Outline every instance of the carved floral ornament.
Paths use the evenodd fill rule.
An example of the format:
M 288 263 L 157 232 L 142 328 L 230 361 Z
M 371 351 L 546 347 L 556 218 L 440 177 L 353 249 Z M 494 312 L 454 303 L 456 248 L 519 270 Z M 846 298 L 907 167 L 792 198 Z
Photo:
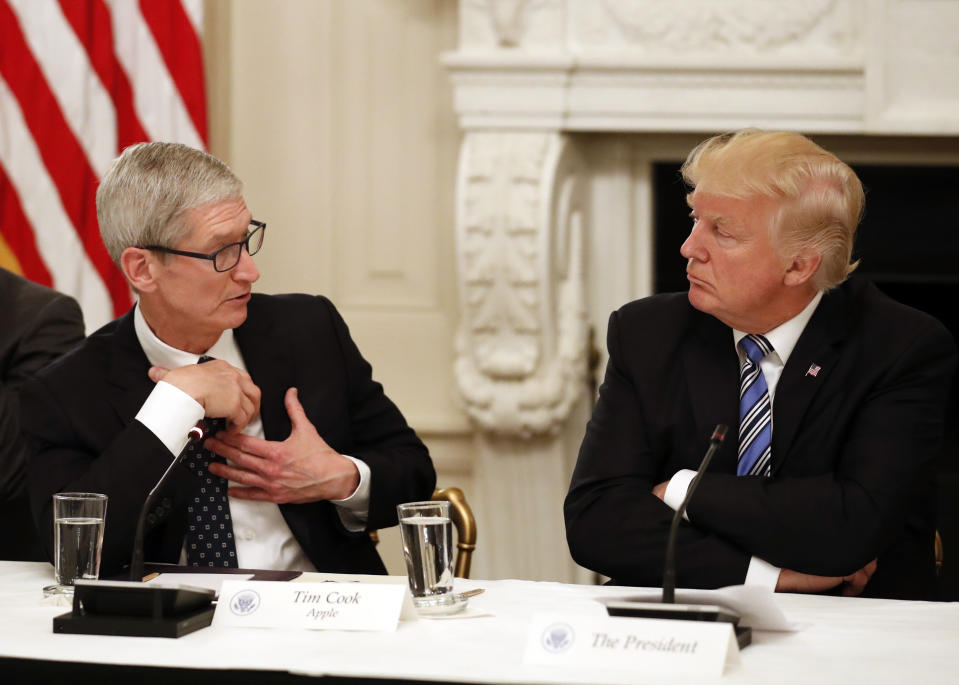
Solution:
M 583 269 L 583 189 L 577 173 L 578 160 L 566 137 L 553 133 L 469 133 L 464 141 L 460 168 L 457 223 L 461 314 L 454 371 L 464 408 L 481 429 L 500 435 L 527 436 L 557 431 L 585 390 L 587 335 Z
M 711 0 L 600 0 L 596 2 L 573 2 L 581 16 L 577 22 L 579 42 L 588 45 L 626 44 L 631 48 L 680 54 L 694 52 L 755 52 L 770 53 L 801 45 L 808 49 L 812 41 L 822 48 L 843 51 L 858 40 L 859 30 L 852 10 L 859 0 L 805 0 L 801 2 L 781 2 L 766 0 L 730 0 L 723 2 Z
M 621 47 L 634 51 L 680 53 L 718 52 L 723 54 L 788 52 L 798 46 L 826 53 L 849 54 L 860 49 L 865 13 L 863 0 L 804 0 L 798 3 L 779 0 L 461 0 L 461 21 L 463 46 L 495 48 L 533 47 L 564 51 Z

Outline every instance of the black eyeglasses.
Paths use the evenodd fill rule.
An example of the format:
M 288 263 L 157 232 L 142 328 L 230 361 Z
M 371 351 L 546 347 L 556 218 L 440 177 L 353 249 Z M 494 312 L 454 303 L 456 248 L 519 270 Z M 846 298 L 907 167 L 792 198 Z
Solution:
M 229 244 L 211 253 L 206 254 L 153 245 L 143 246 L 143 249 L 177 255 L 209 260 L 213 262 L 214 269 L 218 272 L 224 272 L 233 269 L 240 260 L 242 248 L 245 246 L 250 256 L 254 255 L 261 249 L 265 233 L 266 223 L 250 219 L 250 231 L 244 240 Z

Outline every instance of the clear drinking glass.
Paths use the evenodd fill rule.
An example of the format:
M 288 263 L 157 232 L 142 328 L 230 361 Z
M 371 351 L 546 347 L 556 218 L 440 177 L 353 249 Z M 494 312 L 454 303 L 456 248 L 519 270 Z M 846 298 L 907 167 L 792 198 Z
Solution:
M 410 590 L 414 606 L 421 609 L 454 605 L 452 556 L 453 550 L 452 527 L 450 515 L 450 503 L 443 501 L 426 501 L 401 504 L 397 507 L 401 536 Z
M 73 492 L 69 493 L 57 493 L 53 495 L 55 551 L 55 566 L 56 584 L 44 587 L 44 595 L 72 595 L 74 582 L 78 579 L 98 579 L 108 496 L 102 494 Z

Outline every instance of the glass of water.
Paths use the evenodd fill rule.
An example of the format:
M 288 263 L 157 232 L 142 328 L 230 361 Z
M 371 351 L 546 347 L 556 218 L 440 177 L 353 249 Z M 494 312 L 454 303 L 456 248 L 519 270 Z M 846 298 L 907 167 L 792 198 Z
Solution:
M 425 501 L 401 504 L 397 507 L 401 536 L 411 595 L 414 605 L 419 609 L 425 609 L 449 607 L 454 604 L 452 555 L 453 549 L 450 503 L 443 501 Z
M 72 595 L 74 582 L 78 579 L 98 579 L 107 503 L 107 496 L 103 494 L 73 492 L 69 493 L 57 493 L 53 495 L 54 522 L 55 566 L 56 584 L 44 587 L 44 595 Z

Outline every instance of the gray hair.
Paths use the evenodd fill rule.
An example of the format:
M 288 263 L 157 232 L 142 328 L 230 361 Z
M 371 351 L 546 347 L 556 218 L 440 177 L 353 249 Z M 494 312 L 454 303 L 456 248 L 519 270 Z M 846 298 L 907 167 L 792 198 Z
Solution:
M 243 184 L 222 161 L 204 152 L 179 143 L 151 142 L 130 146 L 116 159 L 103 177 L 96 195 L 97 214 L 102 238 L 111 257 L 117 265 L 125 248 L 149 245 L 173 247 L 189 232 L 190 226 L 180 219 L 185 211 L 241 197 Z

